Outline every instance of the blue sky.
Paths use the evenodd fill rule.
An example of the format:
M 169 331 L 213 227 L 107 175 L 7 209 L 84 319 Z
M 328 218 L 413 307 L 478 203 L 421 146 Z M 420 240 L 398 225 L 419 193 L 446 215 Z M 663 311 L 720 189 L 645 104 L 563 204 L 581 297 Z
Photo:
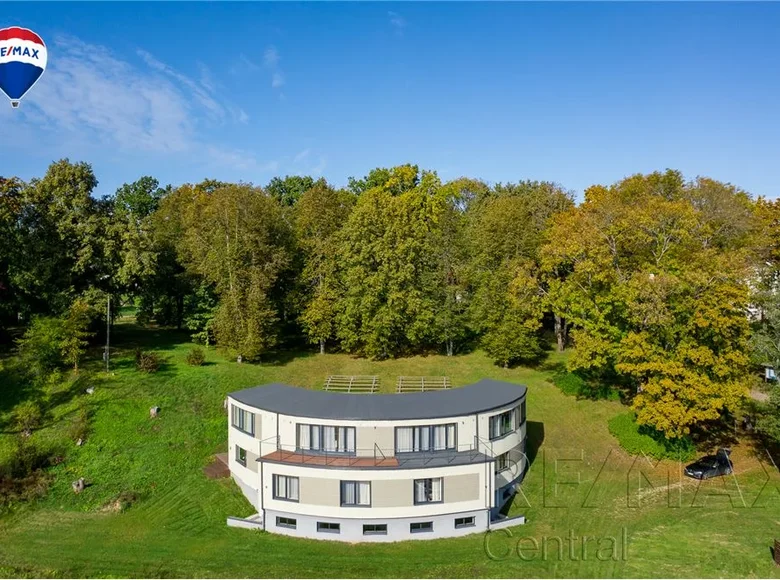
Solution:
M 98 196 L 148 173 L 165 183 L 195 182 L 207 177 L 264 184 L 274 175 L 311 174 L 340 185 L 374 167 L 411 162 L 437 171 L 445 181 L 465 174 L 492 182 L 525 179 L 553 180 L 579 193 L 593 183 L 612 183 L 629 174 L 673 167 L 690 177 L 705 175 L 734 183 L 757 195 L 780 196 L 780 7 L 779 3 L 313 3 L 3 3 L 0 26 L 21 25 L 42 35 L 49 49 L 49 68 L 16 110 L 0 100 L 0 175 L 40 176 L 51 161 L 63 157 L 91 162 L 99 180 Z

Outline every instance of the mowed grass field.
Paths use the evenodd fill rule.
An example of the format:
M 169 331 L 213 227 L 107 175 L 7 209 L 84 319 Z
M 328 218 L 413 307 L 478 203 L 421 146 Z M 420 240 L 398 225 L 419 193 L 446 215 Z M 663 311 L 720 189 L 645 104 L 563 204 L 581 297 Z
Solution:
M 18 506 L 0 519 L 0 576 L 13 577 L 762 577 L 780 577 L 769 552 L 775 536 L 780 538 L 780 475 L 747 441 L 734 448 L 736 477 L 701 484 L 680 477 L 680 466 L 671 461 L 654 464 L 625 455 L 607 430 L 608 419 L 627 410 L 617 402 L 577 400 L 563 395 L 549 380 L 564 358 L 554 353 L 541 368 L 498 369 L 480 352 L 454 357 L 432 356 L 373 362 L 340 355 L 304 353 L 259 365 L 238 364 L 209 349 L 204 367 L 186 366 L 185 355 L 192 346 L 185 333 L 139 328 L 129 319 L 120 320 L 112 339 L 116 345 L 111 376 L 100 371 L 99 352 L 78 378 L 68 377 L 48 395 L 52 406 L 44 428 L 32 435 L 39 444 L 60 449 L 66 461 L 50 469 L 53 481 L 48 495 L 33 504 Z M 456 386 L 487 377 L 527 384 L 531 468 L 510 513 L 525 513 L 528 524 L 503 531 L 455 539 L 367 545 L 291 539 L 261 532 L 226 527 L 226 516 L 249 516 L 253 511 L 230 479 L 208 480 L 202 470 L 215 453 L 226 450 L 227 418 L 221 403 L 230 391 L 276 381 L 319 389 L 328 374 L 373 374 L 381 376 L 384 390 L 393 390 L 398 375 L 448 375 Z M 160 372 L 149 376 L 134 370 L 133 348 L 157 349 L 167 360 Z M 63 435 L 83 404 L 90 408 L 92 432 L 81 448 Z M 10 405 L 21 397 L 17 391 L 0 385 L 0 425 L 9 425 Z M 121 493 L 134 493 L 138 499 L 123 513 L 111 509 L 112 502 Z M 80 476 L 92 484 L 80 495 L 73 494 L 69 484 Z M 13 435 L 0 431 L 0 462 L 9 450 Z M 148 418 L 151 405 L 162 408 L 158 420 Z M 84 394 L 89 385 L 96 387 L 93 395 Z

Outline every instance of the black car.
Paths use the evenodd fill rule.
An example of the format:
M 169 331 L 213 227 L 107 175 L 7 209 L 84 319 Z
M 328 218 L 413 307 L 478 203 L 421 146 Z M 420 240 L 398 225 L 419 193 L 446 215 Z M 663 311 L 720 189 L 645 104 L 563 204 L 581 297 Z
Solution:
M 685 475 L 697 479 L 708 479 L 713 477 L 732 474 L 733 466 L 729 457 L 730 453 L 730 449 L 721 448 L 717 450 L 716 455 L 712 455 L 706 456 L 687 466 L 684 471 Z

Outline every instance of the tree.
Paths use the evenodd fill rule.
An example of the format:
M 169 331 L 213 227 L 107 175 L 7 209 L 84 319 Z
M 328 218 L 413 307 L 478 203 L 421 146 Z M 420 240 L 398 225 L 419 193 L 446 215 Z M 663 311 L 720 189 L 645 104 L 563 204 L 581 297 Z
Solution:
M 18 251 L 19 243 L 18 221 L 21 215 L 23 204 L 23 191 L 26 186 L 24 182 L 17 178 L 6 178 L 0 177 L 0 332 L 4 325 L 12 321 L 19 307 L 17 291 L 13 284 L 9 273 L 20 267 L 21 252 Z
M 91 197 L 98 183 L 88 163 L 71 163 L 65 159 L 51 164 L 43 178 L 31 180 L 28 186 L 23 188 L 22 209 L 17 221 L 19 245 L 25 248 L 25 259 L 14 264 L 10 276 L 12 285 L 17 289 L 25 310 L 34 313 L 58 314 L 66 310 L 74 298 L 89 288 L 107 284 L 100 281 L 112 268 L 107 231 L 110 219 L 110 206 Z
M 21 339 L 17 343 L 17 348 L 22 368 L 37 382 L 42 382 L 55 370 L 62 365 L 62 351 L 61 347 L 64 334 L 63 329 L 63 321 L 59 318 L 38 316 L 33 318 Z
M 117 281 L 132 293 L 136 293 L 145 279 L 151 278 L 155 273 L 157 252 L 154 246 L 154 236 L 152 216 L 169 189 L 160 188 L 157 180 L 149 176 L 145 176 L 134 182 L 120 187 L 112 200 L 113 210 L 112 230 L 117 239 L 118 258 L 119 266 L 117 273 Z
M 416 187 L 419 183 L 419 169 L 417 165 L 406 164 L 390 168 L 376 168 L 370 171 L 368 175 L 361 179 L 357 179 L 350 177 L 348 181 L 348 189 L 354 194 L 358 196 L 370 190 L 380 189 L 386 192 L 392 196 L 399 195 Z
M 441 185 L 435 173 L 424 172 L 419 179 L 408 174 L 408 166 L 387 171 L 392 176 L 404 175 L 406 185 L 416 183 L 413 189 L 398 191 L 399 183 L 394 177 L 361 194 L 349 219 L 340 233 L 339 254 L 341 294 L 337 319 L 337 335 L 345 349 L 374 358 L 387 358 L 407 351 L 424 349 L 440 341 L 436 326 L 441 284 L 438 255 L 434 246 L 437 239 L 435 231 L 444 206 L 444 198 L 439 192 Z
M 558 312 L 575 325 L 572 335 L 576 348 L 568 367 L 604 380 L 616 380 L 634 388 L 633 404 L 639 424 L 651 425 L 672 439 L 688 434 L 695 425 L 718 419 L 723 412 L 734 409 L 746 389 L 748 323 L 745 315 L 748 293 L 746 282 L 755 220 L 740 191 L 705 179 L 686 183 L 677 171 L 632 176 L 610 187 L 594 186 L 586 191 L 584 204 L 555 217 L 542 253 L 546 271 L 567 271 L 566 278 L 551 286 Z
M 60 348 L 63 359 L 66 363 L 73 365 L 74 371 L 78 373 L 78 365 L 88 345 L 88 338 L 94 334 L 89 329 L 93 319 L 100 317 L 86 300 L 79 298 L 71 305 L 62 325 L 62 338 L 60 342 Z
M 265 189 L 266 193 L 280 202 L 284 207 L 291 207 L 295 205 L 305 192 L 315 186 L 315 180 L 309 176 L 288 176 L 284 178 L 273 177 Z M 322 185 L 323 179 L 316 182 Z
M 310 341 L 319 343 L 320 353 L 325 353 L 325 342 L 335 335 L 336 309 L 339 296 L 337 276 L 337 258 L 338 244 L 336 235 L 344 225 L 354 204 L 354 196 L 345 191 L 335 190 L 322 181 L 304 193 L 297 204 L 295 225 L 298 243 L 303 253 L 304 265 L 301 275 L 301 281 L 304 289 L 305 303 L 300 317 L 302 325 Z
M 180 255 L 190 271 L 213 285 L 219 300 L 211 325 L 218 343 L 235 351 L 246 360 L 255 360 L 276 345 L 281 293 L 275 285 L 289 265 L 291 256 L 292 233 L 282 215 L 279 203 L 259 189 L 245 184 L 221 185 L 211 191 L 187 185 L 180 188 L 179 194 L 193 200 L 183 207 L 183 235 L 180 245 Z
M 548 296 L 548 280 L 539 274 L 539 251 L 551 217 L 573 206 L 571 195 L 555 184 L 528 181 L 515 184 L 497 184 L 492 190 L 484 191 L 472 204 L 468 238 L 471 242 L 472 261 L 470 275 L 474 295 L 471 305 L 471 325 L 475 332 L 482 336 L 482 345 L 495 361 L 504 365 L 538 360 L 544 350 L 540 334 L 545 307 L 550 307 Z

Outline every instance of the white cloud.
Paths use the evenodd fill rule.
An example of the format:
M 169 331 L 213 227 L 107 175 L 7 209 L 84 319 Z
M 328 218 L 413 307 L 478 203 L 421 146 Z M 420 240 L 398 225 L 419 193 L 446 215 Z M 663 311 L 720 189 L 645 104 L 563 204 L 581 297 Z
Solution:
M 311 170 L 312 174 L 316 176 L 320 176 L 323 172 L 327 165 L 326 157 L 320 157 L 318 164 L 314 166 Z
M 401 15 L 397 13 L 392 11 L 388 11 L 388 15 L 390 18 L 390 23 L 392 27 L 394 27 L 399 34 L 402 34 L 403 30 L 407 25 L 406 21 Z
M 295 156 L 293 160 L 294 163 L 298 163 L 302 161 L 308 157 L 310 153 L 310 149 L 304 149 Z
M 266 67 L 270 68 L 274 68 L 278 65 L 279 59 L 279 55 L 278 51 L 275 47 L 271 46 L 264 51 L 263 61 Z
M 24 141 L 37 141 L 51 148 L 56 140 L 67 146 L 68 151 L 111 150 L 135 155 L 152 154 L 182 154 L 189 158 L 233 168 L 251 168 L 259 171 L 272 170 L 272 165 L 258 162 L 252 153 L 221 145 L 205 135 L 205 131 L 231 122 L 246 123 L 250 117 L 243 109 L 218 101 L 213 94 L 214 78 L 204 64 L 200 66 L 200 80 L 196 81 L 174 69 L 143 50 L 137 51 L 145 66 L 136 66 L 116 56 L 104 47 L 85 44 L 78 39 L 60 37 L 53 40 L 57 50 L 41 80 L 24 100 L 23 105 L 11 115 L 3 115 L 3 133 L 29 138 Z
M 283 76 L 280 72 L 275 72 L 272 76 L 272 80 L 271 84 L 272 88 L 278 88 L 284 85 L 285 81 Z

